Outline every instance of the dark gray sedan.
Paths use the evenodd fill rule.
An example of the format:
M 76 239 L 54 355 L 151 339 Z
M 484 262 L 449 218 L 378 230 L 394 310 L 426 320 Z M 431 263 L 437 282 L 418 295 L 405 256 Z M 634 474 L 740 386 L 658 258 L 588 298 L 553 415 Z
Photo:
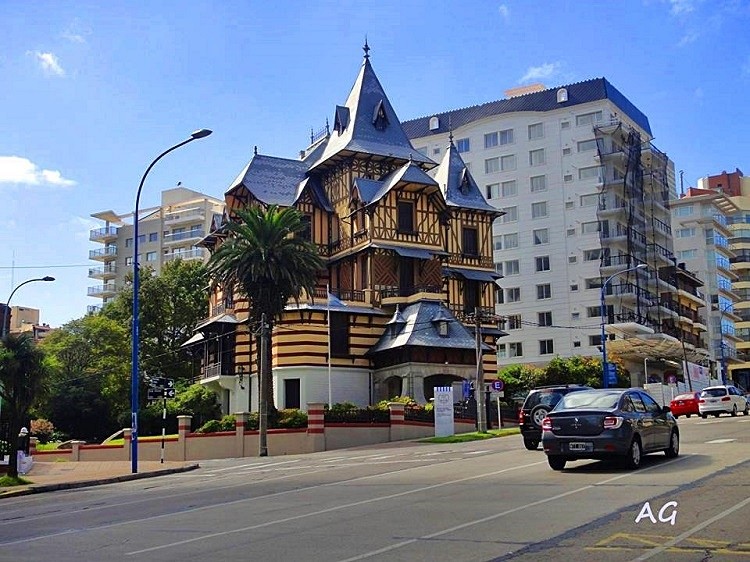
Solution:
M 554 470 L 563 470 L 567 461 L 582 459 L 620 459 L 628 468 L 637 469 L 640 465 L 644 454 L 661 451 L 670 459 L 679 455 L 679 432 L 676 421 L 668 407 L 662 407 L 645 391 L 638 389 L 599 389 L 572 393 L 563 397 L 543 421 L 542 444 L 550 466 Z

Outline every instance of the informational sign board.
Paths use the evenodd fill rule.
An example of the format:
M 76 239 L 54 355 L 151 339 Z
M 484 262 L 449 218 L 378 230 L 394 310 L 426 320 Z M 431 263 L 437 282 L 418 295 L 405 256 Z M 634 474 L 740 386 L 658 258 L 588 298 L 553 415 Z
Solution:
M 616 364 L 609 362 L 607 362 L 606 367 L 606 371 L 607 381 L 609 385 L 616 385 L 618 381 L 617 382 L 616 369 Z
M 434 387 L 434 405 L 435 437 L 450 436 L 455 433 L 454 426 L 453 388 L 450 385 L 449 387 Z
M 709 384 L 709 369 L 700 365 L 694 363 L 688 362 L 683 362 L 684 372 L 687 372 L 691 380 L 695 382 L 699 383 L 705 386 Z

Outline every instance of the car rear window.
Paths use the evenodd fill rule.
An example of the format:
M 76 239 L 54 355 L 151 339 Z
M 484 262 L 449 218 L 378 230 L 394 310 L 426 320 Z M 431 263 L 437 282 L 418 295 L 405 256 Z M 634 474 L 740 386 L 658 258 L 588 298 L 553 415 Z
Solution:
M 541 390 L 543 391 L 532 392 L 528 397 L 523 408 L 530 409 L 540 404 L 543 404 L 552 408 L 559 402 L 563 395 L 562 391 L 556 390 Z
M 614 409 L 617 405 L 622 392 L 587 392 L 576 392 L 566 395 L 556 408 L 558 410 L 591 408 L 604 409 Z
M 694 394 L 690 393 L 691 394 L 682 394 L 675 396 L 673 400 L 691 400 L 695 398 Z
M 702 391 L 701 396 L 706 397 L 721 397 L 727 395 L 727 389 L 723 388 L 709 388 Z

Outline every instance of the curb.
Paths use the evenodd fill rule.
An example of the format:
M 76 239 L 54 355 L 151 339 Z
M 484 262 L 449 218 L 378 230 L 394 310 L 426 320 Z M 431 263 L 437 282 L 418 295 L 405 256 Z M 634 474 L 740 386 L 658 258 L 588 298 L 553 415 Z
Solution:
M 182 467 L 157 470 L 147 472 L 130 474 L 105 478 L 96 479 L 73 482 L 42 485 L 36 485 L 32 484 L 28 487 L 14 490 L 0 491 L 0 501 L 4 498 L 22 496 L 46 492 L 87 487 L 106 484 L 136 480 L 190 471 L 197 469 L 201 466 L 196 463 Z

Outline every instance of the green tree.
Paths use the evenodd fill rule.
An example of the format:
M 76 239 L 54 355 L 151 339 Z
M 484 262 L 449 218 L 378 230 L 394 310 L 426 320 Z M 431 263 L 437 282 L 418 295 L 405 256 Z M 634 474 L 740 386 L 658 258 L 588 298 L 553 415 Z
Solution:
M 123 412 L 129 411 L 130 379 L 129 366 L 130 350 L 127 334 L 127 328 L 116 321 L 101 315 L 89 315 L 70 322 L 49 334 L 39 345 L 49 355 L 52 371 L 47 399 L 41 402 L 37 410 L 44 417 L 50 419 L 59 430 L 77 439 L 98 440 L 119 429 L 118 419 Z
M 30 411 L 35 402 L 41 397 L 45 389 L 45 384 L 49 371 L 44 352 L 34 344 L 33 339 L 28 335 L 8 335 L 3 338 L 0 348 L 0 397 L 2 398 L 3 412 L 8 420 L 10 435 L 12 443 L 8 474 L 12 478 L 18 478 L 18 471 L 15 440 L 28 417 Z
M 208 278 L 205 266 L 200 261 L 176 259 L 165 264 L 158 276 L 149 268 L 142 268 L 140 276 L 139 322 L 140 326 L 140 371 L 147 374 L 187 381 L 192 378 L 191 364 L 180 347 L 192 334 L 199 321 L 207 316 L 208 296 L 206 290 Z M 102 315 L 118 321 L 129 330 L 132 322 L 132 284 L 128 284 L 112 303 L 104 307 Z M 133 281 L 131 272 L 125 281 Z
M 261 361 L 261 374 L 264 391 L 261 401 L 261 454 L 265 454 L 263 440 L 264 426 L 263 409 L 275 411 L 270 364 L 271 360 L 271 336 L 274 323 L 280 319 L 287 303 L 291 299 L 298 301 L 304 291 L 312 296 L 318 275 L 325 267 L 324 261 L 320 258 L 317 246 L 299 235 L 306 229 L 301 214 L 296 209 L 271 206 L 266 209 L 257 206 L 235 212 L 240 220 L 227 223 L 228 237 L 210 258 L 208 268 L 212 280 L 225 287 L 238 287 L 239 292 L 247 298 L 249 305 L 249 321 L 257 334 L 258 349 L 262 349 L 261 338 L 265 335 L 265 356 Z M 264 317 L 267 326 L 260 329 Z

